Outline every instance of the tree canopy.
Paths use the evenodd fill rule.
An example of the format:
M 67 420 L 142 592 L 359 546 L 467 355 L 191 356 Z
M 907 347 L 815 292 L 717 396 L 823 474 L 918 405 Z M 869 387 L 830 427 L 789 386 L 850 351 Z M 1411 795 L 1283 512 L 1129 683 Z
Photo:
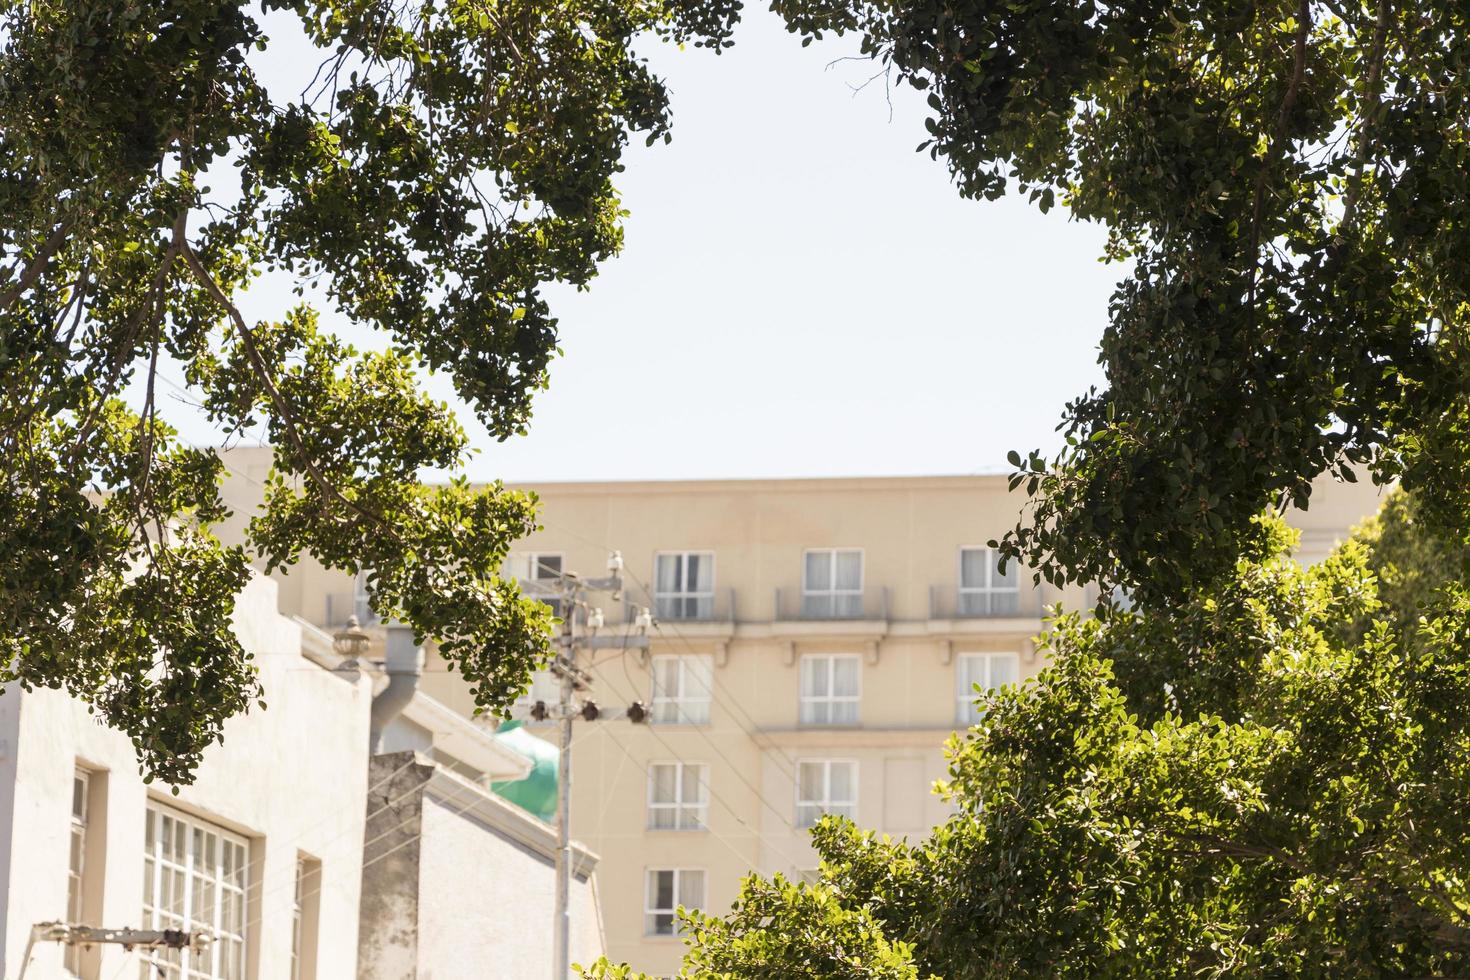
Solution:
M 545 646 L 547 614 L 497 575 L 507 544 L 534 528 L 533 499 L 498 487 L 426 486 L 417 474 L 430 467 L 452 471 L 466 459 L 467 437 L 451 412 L 419 389 L 420 369 L 443 373 L 493 436 L 521 433 L 556 350 L 556 322 L 540 290 L 549 281 L 584 284 L 620 243 L 620 205 L 611 182 L 630 134 L 668 138 L 667 93 L 630 46 L 649 33 L 720 47 L 739 4 L 731 0 L 573 0 L 569 3 L 351 0 L 0 0 L 0 443 L 0 682 L 67 688 L 132 737 L 149 775 L 186 782 L 223 721 L 259 698 L 252 667 L 229 628 L 232 605 L 253 558 L 279 568 L 310 552 L 330 568 L 370 572 L 374 609 L 436 639 L 489 706 L 507 702 Z M 214 453 L 181 445 L 160 413 L 160 361 L 181 364 L 184 385 L 224 435 L 262 431 L 276 448 L 264 507 L 251 519 L 247 546 L 223 547 L 210 530 L 227 512 Z M 241 291 L 267 274 L 321 290 L 326 308 L 380 331 L 386 350 L 357 352 L 318 324 L 319 309 L 306 302 L 251 323 L 238 307 Z M 304 92 L 268 91 L 252 65 L 271 45 L 261 19 L 270 13 L 306 36 L 323 62 Z M 121 397 L 129 385 L 144 392 L 140 406 Z
M 1239 561 L 1229 578 L 1192 594 L 1171 612 L 1113 612 L 1100 618 L 1061 617 L 1046 638 L 1052 663 L 1033 681 L 982 696 L 984 720 L 951 743 L 949 795 L 959 812 L 921 843 L 878 839 L 842 819 L 827 818 L 812 835 L 823 864 L 817 884 L 748 880 L 731 915 L 689 914 L 685 976 L 705 978 L 899 978 L 1085 980 L 1114 977 L 1364 978 L 1460 976 L 1470 964 L 1470 834 L 1463 805 L 1470 788 L 1470 594 L 1455 580 L 1413 599 L 1414 616 L 1384 606 L 1370 566 L 1400 563 L 1427 541 L 1414 529 L 1374 530 L 1365 535 L 1409 547 L 1370 549 L 1355 539 L 1322 564 L 1305 570 L 1286 555 L 1292 534 L 1270 519 L 1258 524 L 1261 548 Z M 611 979 L 632 974 L 604 963 L 589 975 Z M 1371 624 L 1352 635 L 1340 626 L 1361 616 Z
M 928 152 L 948 163 L 962 195 L 992 199 L 1016 187 L 1044 210 L 1058 204 L 1109 229 L 1108 256 L 1132 266 L 1112 298 L 1100 356 L 1108 384 L 1069 403 L 1061 426 L 1067 445 L 1054 459 L 1014 454 L 1015 484 L 1032 496 L 1033 509 L 1001 543 L 1007 555 L 1052 580 L 1122 585 L 1141 603 L 1172 601 L 1200 579 L 1229 574 L 1263 507 L 1308 503 L 1312 478 L 1329 471 L 1350 480 L 1362 471 L 1416 490 L 1420 507 L 1441 525 L 1470 534 L 1470 10 L 1461 0 L 976 0 L 775 0 L 774 5 L 806 39 L 850 32 L 899 79 L 929 93 Z

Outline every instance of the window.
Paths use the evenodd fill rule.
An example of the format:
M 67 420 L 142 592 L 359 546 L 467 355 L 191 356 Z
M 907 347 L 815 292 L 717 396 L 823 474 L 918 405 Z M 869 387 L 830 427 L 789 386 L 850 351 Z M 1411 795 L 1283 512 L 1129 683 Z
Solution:
M 983 710 L 976 705 L 977 687 L 982 691 L 994 689 L 1015 682 L 1018 678 L 1018 656 L 1013 653 L 970 653 L 960 655 L 956 660 L 956 723 L 967 726 L 976 723 L 983 715 Z
M 1019 606 L 1019 570 L 1016 561 L 1009 562 L 1006 572 L 1002 573 L 999 568 L 1000 558 L 996 550 L 980 547 L 967 547 L 960 550 L 960 576 L 958 611 L 960 616 L 983 616 L 1016 614 Z
M 807 618 L 857 618 L 863 615 L 863 581 L 862 552 L 857 549 L 824 549 L 806 551 L 804 558 L 803 595 L 802 615 Z
M 651 659 L 653 681 L 651 721 L 660 724 L 707 724 L 710 719 L 710 706 L 713 666 L 711 657 L 702 655 L 684 656 L 658 656 Z
M 90 775 L 84 770 L 76 769 L 73 777 L 71 810 L 66 915 L 68 924 L 84 924 L 84 896 L 90 781 Z M 74 975 L 80 975 L 83 948 L 80 944 L 66 944 L 64 957 L 66 969 Z
M 817 725 L 854 725 L 859 723 L 859 714 L 861 665 L 858 655 L 806 655 L 801 660 L 799 719 L 802 724 Z
M 796 816 L 798 829 L 813 827 L 824 814 L 833 814 L 855 819 L 857 800 L 857 765 L 855 761 L 819 760 L 798 762 L 798 776 Z
M 144 866 L 143 929 L 209 930 L 215 939 L 199 953 L 189 949 L 143 951 L 142 977 L 148 980 L 245 980 L 245 925 L 248 849 L 245 840 L 222 829 L 162 806 L 150 804 L 146 813 Z
M 704 870 L 679 869 L 652 869 L 647 872 L 645 891 L 645 934 L 652 936 L 674 936 L 680 934 L 676 911 L 680 907 L 692 910 L 702 909 L 705 899 L 705 874 Z
M 705 830 L 707 825 L 708 799 L 708 784 L 707 765 L 680 763 L 656 763 L 649 766 L 648 811 L 648 828 L 656 830 Z
M 714 554 L 710 552 L 685 552 L 679 553 L 657 554 L 655 560 L 655 613 L 660 619 L 679 620 L 707 620 L 713 618 L 714 570 Z
M 313 980 L 316 976 L 316 956 L 319 907 L 320 879 L 320 862 L 305 855 L 298 855 L 296 869 L 293 915 L 291 958 L 291 980 Z
M 521 582 L 545 582 L 559 579 L 563 570 L 563 556 L 558 553 L 513 553 L 506 558 L 501 570 L 501 577 Z M 551 607 L 555 615 L 561 616 L 559 603 L 545 594 L 536 596 Z

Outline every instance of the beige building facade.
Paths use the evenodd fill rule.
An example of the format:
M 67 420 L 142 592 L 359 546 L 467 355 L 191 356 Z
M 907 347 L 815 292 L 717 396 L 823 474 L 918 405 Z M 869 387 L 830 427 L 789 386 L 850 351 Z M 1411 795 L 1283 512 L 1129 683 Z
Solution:
M 543 529 L 520 544 L 510 569 L 520 577 L 551 578 L 565 571 L 600 577 L 613 550 L 624 560 L 625 595 L 592 597 L 603 608 L 604 636 L 630 635 L 640 607 L 656 613 L 648 651 L 602 649 L 580 659 L 594 681 L 586 696 L 611 713 L 637 700 L 650 711 L 644 725 L 618 718 L 576 723 L 573 750 L 573 834 L 601 856 L 598 872 L 608 956 L 657 975 L 675 974 L 683 952 L 673 911 L 680 904 L 720 913 L 736 899 L 741 878 L 752 870 L 798 877 L 817 868 L 807 829 L 825 812 L 847 813 L 861 826 L 898 837 L 921 838 L 950 813 L 932 786 L 946 776 L 943 743 L 973 718 L 972 689 L 1024 680 L 1043 666 L 1034 646 L 1047 607 L 1087 608 L 1096 597 L 1083 588 L 1035 587 L 1027 574 L 1000 574 L 987 543 L 1014 525 L 1021 502 L 1001 476 L 538 484 Z M 1315 562 L 1378 504 L 1375 488 L 1323 483 L 1312 511 L 1292 515 L 1303 532 L 1302 559 Z M 308 567 L 293 572 L 300 615 L 328 627 L 362 602 L 348 579 Z M 431 650 L 423 684 L 428 694 L 468 715 L 474 711 L 461 680 Z M 542 675 L 525 700 L 556 701 L 556 683 Z M 550 725 L 532 729 L 554 741 Z

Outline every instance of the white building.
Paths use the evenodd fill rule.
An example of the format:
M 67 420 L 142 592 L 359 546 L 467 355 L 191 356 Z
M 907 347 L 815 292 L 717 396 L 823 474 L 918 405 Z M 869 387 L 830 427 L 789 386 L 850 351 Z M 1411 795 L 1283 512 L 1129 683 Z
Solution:
M 347 980 L 360 976 L 429 979 L 550 976 L 554 838 L 552 829 L 488 791 L 489 780 L 517 779 L 530 764 L 482 728 L 417 691 L 416 672 L 393 682 L 374 669 L 360 670 L 332 652 L 331 636 L 276 612 L 276 583 L 260 577 L 245 589 L 235 609 L 236 634 L 255 657 L 269 707 L 230 720 L 222 742 L 207 751 L 194 784 L 178 790 L 143 783 L 129 738 L 99 724 L 82 703 L 58 691 L 11 688 L 0 701 L 0 978 L 29 980 L 139 978 L 143 980 Z M 115 928 L 203 930 L 214 938 L 199 951 L 69 946 L 31 939 L 36 925 L 56 922 Z M 601 954 L 600 920 L 591 879 L 597 858 L 580 848 L 574 887 L 574 953 L 585 961 Z M 385 917 L 377 891 L 410 862 L 415 870 L 411 907 Z M 388 972 L 368 972 L 381 956 L 405 953 Z M 370 758 L 370 743 L 396 754 Z

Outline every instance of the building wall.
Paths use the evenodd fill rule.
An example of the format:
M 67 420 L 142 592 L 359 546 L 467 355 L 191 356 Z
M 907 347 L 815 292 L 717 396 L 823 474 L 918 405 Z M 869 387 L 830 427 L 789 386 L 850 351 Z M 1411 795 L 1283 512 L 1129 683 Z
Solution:
M 119 733 L 100 726 L 81 703 L 58 691 L 9 689 L 0 698 L 0 800 L 14 798 L 8 823 L 0 819 L 0 866 L 7 869 L 0 901 L 3 923 L 3 976 L 15 976 L 33 923 L 65 919 L 73 768 L 83 766 L 105 781 L 105 806 L 88 830 L 88 861 L 102 864 L 99 927 L 137 926 L 142 921 L 144 810 L 151 799 L 210 821 L 250 839 L 250 892 L 247 902 L 249 978 L 263 980 L 288 976 L 297 855 L 302 852 L 322 862 L 317 960 L 319 980 L 346 980 L 354 975 L 367 770 L 364 763 L 371 692 L 367 682 L 327 671 L 301 656 L 300 628 L 277 615 L 275 583 L 261 578 L 249 584 L 236 607 L 236 629 L 246 649 L 255 654 L 269 707 L 226 722 L 223 742 L 207 750 L 196 782 L 173 796 L 164 787 L 143 784 L 130 741 Z M 138 969 L 123 962 L 134 954 L 109 946 L 85 963 L 84 976 L 107 978 Z M 37 945 L 27 977 L 39 980 L 63 976 L 59 946 Z
M 553 828 L 421 755 L 406 751 L 373 759 L 376 789 L 371 797 L 365 867 L 359 980 L 495 980 L 535 980 L 551 974 L 553 937 L 555 838 Z M 598 859 L 580 845 L 574 845 L 571 901 L 573 962 L 590 963 L 604 953 L 593 874 Z
M 656 974 L 675 973 L 684 947 L 677 938 L 644 935 L 644 877 L 651 868 L 692 868 L 707 872 L 706 910 L 728 909 L 747 871 L 796 875 L 816 866 L 806 830 L 796 827 L 796 770 L 802 759 L 850 759 L 858 765 L 858 823 L 895 836 L 921 837 L 950 812 L 930 788 L 947 773 L 942 746 L 955 727 L 957 657 L 972 652 L 1014 652 L 1022 679 L 1044 666 L 1032 647 L 1047 605 L 1088 608 L 1096 596 L 1087 589 L 1022 586 L 1015 616 L 955 618 L 960 547 L 983 545 L 1015 525 L 1022 498 L 1007 492 L 1005 476 L 557 484 L 538 486 L 544 528 L 517 546 L 522 551 L 560 554 L 566 571 L 603 576 L 609 550 L 621 550 L 628 587 L 624 603 L 602 596 L 609 634 L 621 635 L 626 614 L 639 605 L 651 606 L 655 556 L 660 551 L 715 551 L 715 622 L 662 622 L 651 636 L 651 655 L 704 654 L 714 661 L 714 698 L 707 725 L 634 726 L 624 721 L 578 722 L 573 761 L 574 836 L 604 856 L 599 871 L 609 956 Z M 816 622 L 797 618 L 804 548 L 863 548 L 866 616 L 856 621 Z M 862 657 L 860 724 L 846 728 L 803 726 L 797 721 L 801 656 L 845 652 Z M 648 829 L 648 768 L 666 760 L 708 765 L 711 798 L 705 832 Z M 1315 561 L 1378 505 L 1374 487 L 1322 482 L 1312 510 L 1290 515 L 1303 534 L 1302 558 Z M 651 679 L 645 655 L 604 650 L 582 662 L 594 675 L 592 698 L 610 708 L 650 699 Z M 461 679 L 430 650 L 423 686 L 433 697 L 467 714 L 475 710 Z M 309 619 L 326 613 L 325 595 L 351 592 L 347 579 L 307 568 L 299 577 L 300 610 Z M 544 726 L 531 729 L 553 741 L 556 733 Z

